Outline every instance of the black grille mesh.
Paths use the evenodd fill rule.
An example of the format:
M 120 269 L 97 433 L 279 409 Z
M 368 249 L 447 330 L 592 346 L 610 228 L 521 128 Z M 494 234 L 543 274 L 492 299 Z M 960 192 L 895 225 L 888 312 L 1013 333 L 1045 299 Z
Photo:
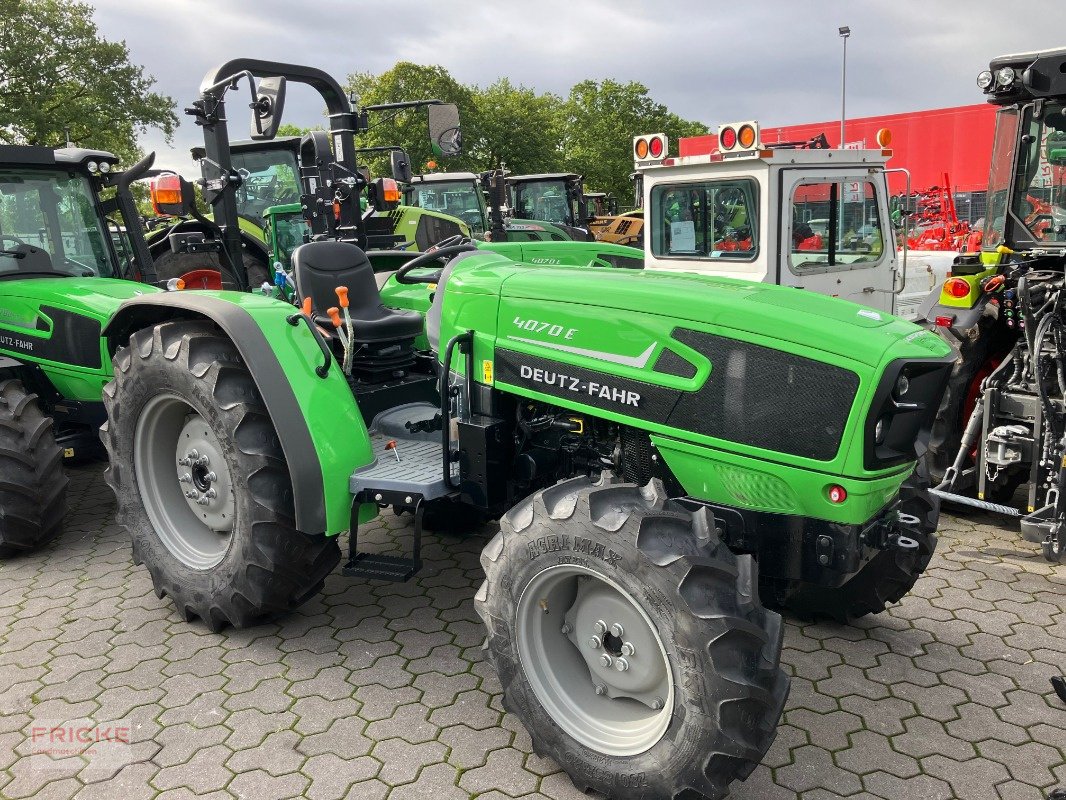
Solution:
M 686 394 L 669 415 L 669 425 L 734 442 L 819 460 L 831 460 L 836 454 L 859 383 L 858 376 L 849 370 L 776 350 L 699 331 L 675 329 L 672 337 L 708 357 L 712 365 L 711 374 L 703 388 L 694 394 Z

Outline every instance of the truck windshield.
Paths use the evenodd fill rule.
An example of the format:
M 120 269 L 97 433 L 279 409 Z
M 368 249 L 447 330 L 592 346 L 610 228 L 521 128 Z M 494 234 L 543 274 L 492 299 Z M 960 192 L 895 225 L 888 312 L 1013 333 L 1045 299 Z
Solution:
M 0 173 L 0 276 L 13 273 L 117 277 L 105 231 L 98 215 L 95 195 L 87 177 L 72 171 L 43 169 L 2 169 Z
M 300 192 L 297 161 L 294 153 L 284 149 L 234 151 L 232 155 L 233 168 L 244 178 L 236 197 L 239 214 L 261 225 L 264 211 L 273 206 L 300 202 Z
M 565 185 L 562 181 L 533 181 L 517 184 L 514 188 L 514 198 L 515 216 L 520 219 L 530 219 L 559 224 L 575 225 Z
M 1034 241 L 1050 244 L 1066 243 L 1066 112 L 1062 103 L 1048 102 L 1038 116 L 1031 105 L 1023 111 L 1021 124 L 1023 135 L 1016 158 L 1018 176 L 1014 186 L 1011 208 L 1013 216 L 1022 222 Z M 996 175 L 997 161 L 994 152 L 991 182 L 997 179 L 1001 185 L 997 188 L 1002 194 L 1007 179 Z M 997 124 L 997 148 L 1001 145 L 999 128 Z M 993 239 L 985 242 L 985 246 L 1001 243 Z M 1005 114 L 1000 117 L 1001 123 L 1006 123 L 1007 118 Z M 997 232 L 994 221 L 992 227 L 993 238 Z M 1007 154 L 1004 158 L 1007 164 L 1011 163 Z M 990 185 L 990 199 L 994 191 Z M 990 214 L 994 218 L 1002 214 Z
M 473 180 L 448 182 L 417 184 L 407 190 L 407 204 L 430 210 L 441 212 L 460 219 L 469 225 L 475 235 L 485 233 L 485 223 L 481 189 Z

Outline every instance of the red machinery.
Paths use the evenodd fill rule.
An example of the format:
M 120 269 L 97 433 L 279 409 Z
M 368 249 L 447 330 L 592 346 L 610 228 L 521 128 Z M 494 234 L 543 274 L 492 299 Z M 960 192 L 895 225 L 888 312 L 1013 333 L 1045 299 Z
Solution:
M 942 185 L 931 187 L 914 195 L 915 210 L 911 216 L 913 232 L 908 238 L 908 248 L 914 250 L 952 251 L 969 250 L 973 245 L 969 222 L 959 220 L 948 174 L 944 172 Z

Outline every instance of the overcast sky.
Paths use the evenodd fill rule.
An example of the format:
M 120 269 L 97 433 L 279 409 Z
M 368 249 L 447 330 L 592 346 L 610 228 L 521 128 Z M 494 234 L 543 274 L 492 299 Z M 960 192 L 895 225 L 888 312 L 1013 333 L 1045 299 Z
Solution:
M 343 81 L 354 71 L 383 72 L 399 60 L 442 65 L 460 82 L 487 85 L 502 77 L 538 90 L 565 94 L 573 83 L 588 78 L 642 81 L 654 98 L 682 116 L 714 125 L 754 117 L 769 126 L 839 119 L 841 54 L 838 26 L 848 25 L 847 116 L 866 116 L 981 102 L 974 78 L 993 55 L 1066 45 L 1066 1 L 969 0 L 965 3 L 930 0 L 772 0 L 730 2 L 691 0 L 531 0 L 336 0 L 319 4 L 294 0 L 170 0 L 161 3 L 126 0 L 95 0 L 97 24 L 106 38 L 126 41 L 133 59 L 157 79 L 159 89 L 177 99 L 179 112 L 196 98 L 201 79 L 210 68 L 235 57 L 257 57 L 318 66 Z M 142 143 L 160 154 L 156 164 L 193 173 L 188 148 L 203 141 L 199 130 L 185 115 L 171 146 L 152 133 Z M 291 87 L 284 120 L 301 126 L 322 124 L 322 104 L 308 88 Z M 230 102 L 231 132 L 238 139 L 248 127 L 244 85 L 239 103 Z

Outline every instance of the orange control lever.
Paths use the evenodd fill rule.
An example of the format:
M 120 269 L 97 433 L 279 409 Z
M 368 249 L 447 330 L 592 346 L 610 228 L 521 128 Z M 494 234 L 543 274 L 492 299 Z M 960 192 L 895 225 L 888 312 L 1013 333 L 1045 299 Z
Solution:
M 341 328 L 343 323 L 342 322 L 339 311 L 337 307 L 331 307 L 326 311 L 335 328 Z
M 302 311 L 304 315 L 310 318 L 312 317 L 312 297 L 304 297 L 302 305 Z
M 343 308 L 349 308 L 348 287 L 344 286 L 337 286 L 335 290 L 338 297 L 340 306 Z

